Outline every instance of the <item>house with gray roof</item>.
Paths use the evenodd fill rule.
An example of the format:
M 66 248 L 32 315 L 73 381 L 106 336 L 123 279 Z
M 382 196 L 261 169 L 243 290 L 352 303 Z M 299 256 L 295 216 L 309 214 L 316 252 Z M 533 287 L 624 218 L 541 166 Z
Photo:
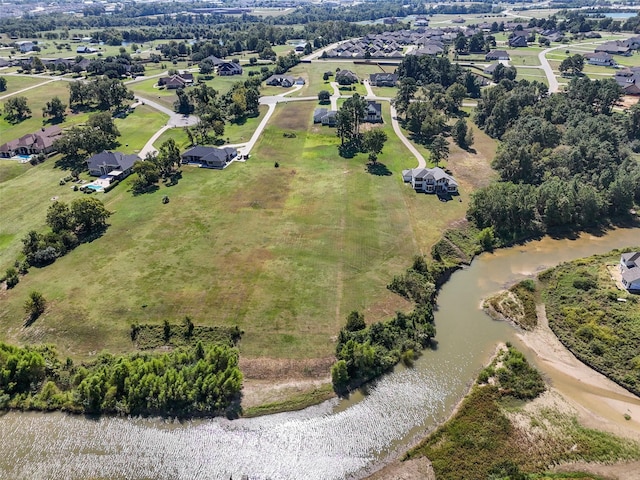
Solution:
M 10 158 L 16 155 L 46 154 L 51 153 L 54 149 L 54 143 L 60 136 L 62 132 L 61 128 L 56 125 L 46 127 L 42 127 L 39 131 L 25 135 L 19 138 L 0 145 L 0 157 L 5 158 Z
M 411 184 L 414 189 L 419 192 L 443 194 L 450 194 L 458 192 L 458 185 L 454 178 L 439 167 L 433 168 L 418 168 L 407 170 L 403 170 L 402 174 L 404 182 Z
M 365 122 L 376 123 L 382 122 L 382 106 L 379 102 L 373 101 L 368 101 L 365 113 L 364 120 Z
M 207 168 L 223 169 L 237 156 L 238 152 L 236 148 L 230 147 L 226 147 L 220 148 L 204 146 L 196 146 L 186 151 L 181 156 L 183 164 L 196 164 L 202 167 Z
M 489 61 L 502 60 L 509 60 L 510 58 L 508 53 L 504 50 L 491 50 L 490 52 L 485 55 L 485 60 Z
M 394 87 L 397 83 L 399 78 L 397 74 L 393 73 L 375 73 L 370 75 L 369 83 L 373 86 L 380 87 Z
M 595 53 L 601 52 L 626 56 L 630 56 L 632 52 L 630 47 L 618 41 L 613 42 L 607 42 L 597 46 L 594 50 Z
M 621 275 L 622 279 L 622 283 L 628 291 L 640 292 L 640 252 L 630 252 L 621 255 L 620 266 Z
M 102 176 L 107 175 L 115 171 L 121 172 L 123 178 L 127 176 L 132 172 L 132 168 L 135 162 L 140 161 L 140 158 L 134 154 L 124 154 L 120 152 L 114 152 L 105 150 L 95 155 L 86 160 L 90 175 L 95 176 Z
M 589 65 L 607 66 L 615 66 L 616 62 L 610 54 L 605 52 L 596 52 L 594 53 L 590 53 L 584 54 L 585 59 Z

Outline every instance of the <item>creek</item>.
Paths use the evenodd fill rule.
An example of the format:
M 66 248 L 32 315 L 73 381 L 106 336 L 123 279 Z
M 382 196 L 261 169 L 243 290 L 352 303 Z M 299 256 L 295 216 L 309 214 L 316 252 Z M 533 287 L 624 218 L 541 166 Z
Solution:
M 339 479 L 359 476 L 405 448 L 419 436 L 446 419 L 495 349 L 497 342 L 514 340 L 514 329 L 508 324 L 491 320 L 480 308 L 482 299 L 521 279 L 563 262 L 640 243 L 640 229 L 618 229 L 601 236 L 584 235 L 575 240 L 546 238 L 479 256 L 469 267 L 454 273 L 439 293 L 436 315 L 437 345 L 423 354 L 411 369 L 400 367 L 347 399 L 330 401 L 301 411 L 240 420 L 215 419 L 184 422 L 149 419 L 104 417 L 99 419 L 55 413 L 48 414 L 10 412 L 0 417 L 0 437 L 4 439 L 0 464 L 0 479 L 84 479 L 88 478 L 131 479 L 240 479 L 243 474 L 250 479 Z

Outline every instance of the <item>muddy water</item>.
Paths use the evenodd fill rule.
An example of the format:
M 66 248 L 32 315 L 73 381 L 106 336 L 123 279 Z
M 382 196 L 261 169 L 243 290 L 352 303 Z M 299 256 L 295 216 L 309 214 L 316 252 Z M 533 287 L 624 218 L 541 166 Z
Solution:
M 2 441 L 0 460 L 0 478 L 14 479 L 89 478 L 220 479 L 240 478 L 244 473 L 252 479 L 338 479 L 360 474 L 405 445 L 418 434 L 432 427 L 447 416 L 498 342 L 513 339 L 513 331 L 508 325 L 490 320 L 479 308 L 482 298 L 521 278 L 561 262 L 622 247 L 640 244 L 640 230 L 617 230 L 601 237 L 584 236 L 576 241 L 548 239 L 478 257 L 470 268 L 455 273 L 439 294 L 436 317 L 438 347 L 424 354 L 412 369 L 398 369 L 348 400 L 327 402 L 303 411 L 235 421 L 220 419 L 183 423 L 154 420 L 103 418 L 98 420 L 60 414 L 30 414 L 10 413 L 0 417 L 0 437 Z

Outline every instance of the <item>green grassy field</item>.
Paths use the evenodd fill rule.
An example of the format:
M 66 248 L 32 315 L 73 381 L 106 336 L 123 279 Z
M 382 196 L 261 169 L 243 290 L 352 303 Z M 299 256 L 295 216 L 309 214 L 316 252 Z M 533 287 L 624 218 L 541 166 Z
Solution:
M 53 342 L 65 354 L 81 358 L 103 349 L 120 352 L 133 350 L 128 331 L 132 322 L 148 323 L 175 322 L 188 315 L 201 325 L 238 325 L 246 332 L 240 344 L 241 354 L 251 357 L 316 358 L 333 354 L 333 338 L 351 309 L 363 310 L 368 321 L 380 320 L 409 305 L 385 288 L 393 275 L 404 270 L 416 252 L 426 253 L 448 225 L 464 216 L 471 184 L 461 178 L 462 200 L 442 204 L 436 197 L 415 193 L 401 181 L 400 170 L 416 166 L 416 161 L 391 132 L 388 105 L 383 107 L 389 139 L 379 159 L 391 175 L 369 174 L 364 153 L 350 160 L 338 157 L 335 130 L 311 125 L 315 102 L 299 102 L 280 105 L 247 163 L 234 163 L 221 172 L 184 166 L 179 184 L 134 198 L 130 191 L 131 177 L 108 193 L 98 195 L 114 213 L 105 236 L 82 246 L 44 269 L 32 269 L 15 288 L 5 293 L 0 309 L 0 335 L 11 342 Z M 54 196 L 69 202 L 79 194 L 57 183 L 62 174 L 49 161 L 0 183 L 0 197 L 12 200 L 0 212 L 4 251 L 1 268 L 6 268 L 19 253 L 22 238 L 29 229 L 43 230 L 46 211 Z M 22 305 L 29 290 L 39 290 L 50 303 L 46 313 L 28 329 L 22 329 Z M 124 120 L 136 126 L 149 120 L 132 121 L 143 109 Z M 296 138 L 284 138 L 283 132 L 296 132 Z M 127 138 L 131 148 L 137 138 L 132 134 Z M 475 164 L 487 163 L 487 159 L 473 158 Z M 170 197 L 168 205 L 160 202 L 164 194 Z M 458 166 L 466 171 L 463 157 Z M 424 215 L 437 210 L 438 216 Z
M 638 343 L 640 339 L 640 311 L 638 307 L 638 297 L 618 289 L 611 273 L 619 273 L 620 251 L 614 251 L 609 254 L 594 256 L 561 265 L 540 275 L 550 327 L 562 342 L 579 359 L 636 394 L 640 391 L 640 353 L 638 349 Z
M 119 150 L 125 153 L 137 153 L 153 135 L 158 130 L 167 122 L 168 116 L 146 105 L 140 105 L 135 108 L 134 112 L 122 119 L 116 118 L 115 123 L 122 135 L 117 139 L 120 143 Z
M 56 81 L 40 87 L 34 88 L 21 95 L 27 97 L 27 103 L 32 112 L 30 117 L 20 123 L 14 124 L 7 122 L 4 116 L 0 117 L 0 136 L 5 142 L 39 130 L 43 125 L 42 109 L 45 105 L 52 97 L 57 96 L 68 105 L 69 93 L 67 82 L 61 81 Z M 68 115 L 64 124 L 65 126 L 84 122 L 88 118 L 88 114 L 80 114 L 78 115 Z
M 0 77 L 5 78 L 7 83 L 7 90 L 0 92 L 0 97 L 4 97 L 20 90 L 34 86 L 42 83 L 49 80 L 47 77 L 37 78 L 19 76 L 7 75 L 0 75 Z M 25 91 L 25 96 L 27 93 Z

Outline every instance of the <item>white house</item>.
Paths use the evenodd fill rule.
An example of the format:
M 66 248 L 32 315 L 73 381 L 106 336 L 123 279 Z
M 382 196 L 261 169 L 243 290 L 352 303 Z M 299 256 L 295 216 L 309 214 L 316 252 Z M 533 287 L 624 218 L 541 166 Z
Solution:
M 35 45 L 33 42 L 29 41 L 19 41 L 14 43 L 19 47 L 20 51 L 20 52 L 24 53 L 32 51 Z
M 621 275 L 623 284 L 628 291 L 640 292 L 640 252 L 629 252 L 621 255 L 620 266 Z
M 439 167 L 433 168 L 417 168 L 409 170 L 403 170 L 402 175 L 405 182 L 410 183 L 416 191 L 428 193 L 457 193 L 458 189 L 458 185 L 454 178 Z

